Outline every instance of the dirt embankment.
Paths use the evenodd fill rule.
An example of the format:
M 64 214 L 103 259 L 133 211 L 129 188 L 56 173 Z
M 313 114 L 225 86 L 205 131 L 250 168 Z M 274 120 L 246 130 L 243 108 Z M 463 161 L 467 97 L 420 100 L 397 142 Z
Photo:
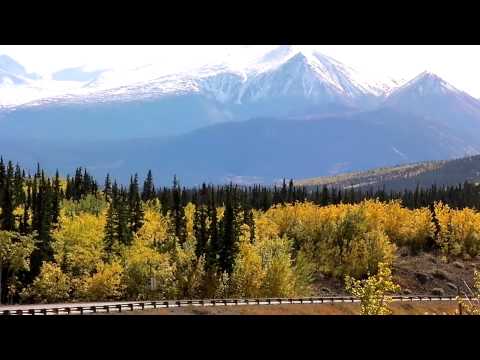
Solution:
M 465 285 L 464 280 L 472 290 L 473 288 L 473 274 L 475 269 L 480 269 L 480 260 L 478 257 L 474 259 L 459 259 L 454 261 L 446 262 L 442 261 L 441 256 L 437 254 L 424 253 L 416 256 L 402 256 L 400 251 L 393 265 L 392 270 L 394 281 L 401 286 L 401 293 L 405 295 L 413 294 L 418 295 L 456 296 L 458 292 L 470 294 L 469 290 Z M 318 275 L 314 285 L 316 295 L 320 296 L 337 295 L 347 295 L 345 291 L 343 281 L 323 276 Z
M 188 307 L 150 310 L 118 313 L 111 313 L 111 315 L 359 315 L 361 306 L 357 303 L 353 304 L 345 303 L 337 303 L 335 304 L 272 305 L 264 306 L 222 306 L 196 307 L 194 306 Z M 423 302 L 401 303 L 392 303 L 390 307 L 394 315 L 454 315 L 458 307 L 453 300 L 452 302 Z

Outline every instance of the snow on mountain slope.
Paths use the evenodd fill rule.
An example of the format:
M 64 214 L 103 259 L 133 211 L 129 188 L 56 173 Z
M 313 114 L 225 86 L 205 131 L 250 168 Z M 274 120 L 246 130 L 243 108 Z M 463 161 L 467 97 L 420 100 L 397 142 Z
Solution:
M 385 100 L 382 105 L 389 108 L 419 116 L 439 124 L 442 124 L 450 129 L 449 132 L 466 140 L 470 139 L 475 144 L 480 138 L 480 102 L 468 94 L 456 88 L 436 75 L 430 72 L 423 72 L 409 82 L 392 92 Z
M 282 97 L 290 97 L 304 98 L 318 104 L 336 102 L 353 104 L 367 97 L 373 98 L 382 94 L 382 90 L 365 81 L 352 69 L 330 58 L 319 53 L 311 53 L 297 52 L 285 61 L 271 67 L 266 71 L 257 73 L 249 78 L 242 88 L 239 97 L 241 103 L 258 102 L 267 99 L 272 99 Z M 282 55 L 288 54 L 285 50 Z
M 26 69 L 20 64 L 12 58 L 7 55 L 0 55 L 0 69 L 2 72 L 10 74 L 12 76 L 34 80 L 40 79 L 40 75 L 33 73 L 27 73 Z
M 168 74 L 156 63 L 125 71 L 114 70 L 104 71 L 90 81 L 58 85 L 60 81 L 20 88 L 7 94 L 0 92 L 0 105 L 17 105 L 29 102 L 31 106 L 65 101 L 66 102 L 125 101 L 186 93 L 200 93 L 223 104 L 239 104 L 258 103 L 271 97 L 286 96 L 302 97 L 306 100 L 321 103 L 335 101 L 353 103 L 360 99 L 380 97 L 393 85 L 369 80 L 354 70 L 329 57 L 316 52 L 297 51 L 293 46 L 279 46 L 242 66 L 234 63 L 230 58 L 220 63 L 187 70 L 180 73 Z
M 389 94 L 385 101 L 386 106 L 402 106 L 414 112 L 419 112 L 423 109 L 427 111 L 438 109 L 447 110 L 447 106 L 451 111 L 455 107 L 455 111 L 461 110 L 474 116 L 478 116 L 480 122 L 480 102 L 468 94 L 456 88 L 438 76 L 430 72 L 426 71 L 417 76 L 413 79 Z

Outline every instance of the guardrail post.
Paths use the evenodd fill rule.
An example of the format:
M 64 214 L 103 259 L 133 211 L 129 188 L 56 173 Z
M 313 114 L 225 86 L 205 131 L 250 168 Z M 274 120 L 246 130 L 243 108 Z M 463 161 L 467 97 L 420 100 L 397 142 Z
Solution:
M 122 312 L 122 305 L 118 305 L 116 306 L 118 310 L 118 312 Z
M 142 303 L 141 304 L 142 312 L 145 308 L 145 304 L 143 303 Z
M 10 310 L 4 310 L 3 313 L 3 315 L 11 315 L 11 314 Z
M 29 312 L 31 315 L 35 315 L 35 310 L 34 309 L 30 309 Z
M 163 303 L 166 308 L 169 308 L 169 303 L 170 302 L 166 301 Z
M 47 309 L 42 309 L 41 311 L 43 315 L 47 315 Z

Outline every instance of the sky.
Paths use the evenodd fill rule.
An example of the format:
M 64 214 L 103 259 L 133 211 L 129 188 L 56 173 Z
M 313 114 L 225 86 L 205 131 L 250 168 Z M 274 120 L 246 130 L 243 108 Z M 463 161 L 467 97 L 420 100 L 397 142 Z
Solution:
M 240 66 L 249 60 L 275 47 L 271 45 L 188 45 L 19 45 L 0 45 L 0 54 L 7 54 L 26 67 L 27 71 L 47 75 L 59 70 L 70 67 L 85 66 L 85 70 L 104 69 L 124 70 L 151 64 L 161 66 L 166 73 L 184 70 L 211 63 L 216 63 L 229 59 Z M 454 86 L 480 99 L 480 46 L 474 45 L 315 45 L 301 46 L 293 45 L 297 49 L 315 49 L 374 78 L 389 78 L 409 80 L 425 70 L 435 73 Z

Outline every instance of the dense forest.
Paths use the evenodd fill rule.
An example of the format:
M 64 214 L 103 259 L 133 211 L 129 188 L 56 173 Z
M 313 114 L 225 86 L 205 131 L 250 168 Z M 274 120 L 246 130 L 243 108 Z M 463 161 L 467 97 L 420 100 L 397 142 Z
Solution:
M 480 251 L 480 186 L 468 183 L 453 186 L 399 191 L 350 189 L 344 190 L 326 186 L 311 188 L 295 186 L 292 180 L 279 186 L 203 185 L 197 188 L 183 188 L 175 176 L 170 187 L 157 187 L 150 171 L 142 182 L 135 174 L 127 186 L 118 183 L 108 175 L 100 185 L 85 169 L 77 168 L 73 176 L 48 175 L 38 166 L 33 175 L 9 161 L 0 158 L 0 298 L 2 303 L 161 298 L 195 298 L 265 296 L 292 296 L 309 294 L 316 273 L 342 278 L 347 275 L 361 278 L 376 271 L 379 263 L 392 263 L 397 247 L 407 247 L 413 254 L 422 251 L 440 251 L 447 260 L 460 256 L 476 256 Z

